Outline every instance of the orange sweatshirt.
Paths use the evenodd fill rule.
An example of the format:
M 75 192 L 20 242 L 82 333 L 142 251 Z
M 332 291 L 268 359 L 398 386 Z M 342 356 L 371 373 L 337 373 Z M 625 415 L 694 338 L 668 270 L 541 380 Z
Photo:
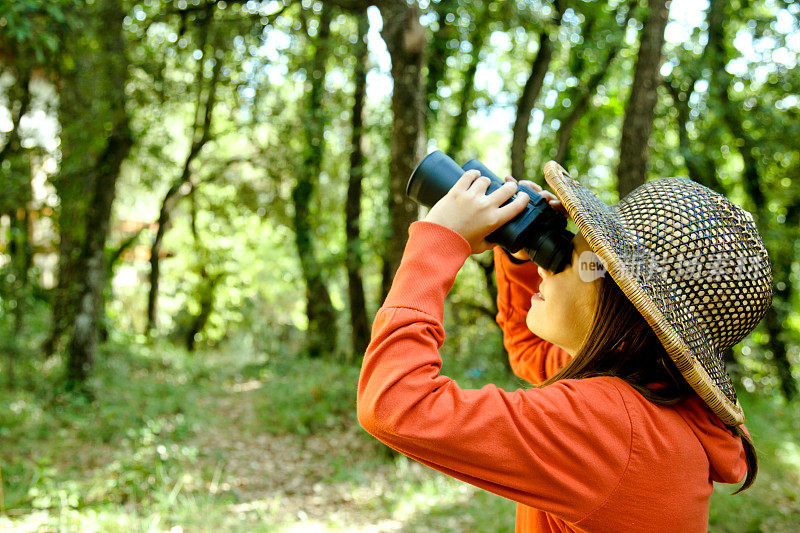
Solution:
M 438 224 L 422 221 L 411 224 L 404 255 L 384 305 L 378 310 L 359 379 L 357 408 L 360 425 L 384 443 L 423 464 L 481 488 L 518 502 L 515 531 L 706 532 L 712 481 L 731 483 L 742 481 L 746 468 L 741 443 L 699 399 L 690 399 L 676 406 L 661 406 L 650 403 L 624 381 L 608 377 L 560 381 L 547 387 L 504 391 L 490 384 L 478 389 L 461 389 L 455 381 L 440 374 L 441 360 L 438 351 L 446 338 L 442 323 L 444 301 L 461 266 L 470 255 L 470 246 L 458 233 Z M 534 264 L 513 264 L 502 251 L 495 249 L 499 312 L 497 317 L 515 374 L 536 384 L 554 372 L 569 358 L 563 350 L 529 333 L 524 321 L 539 280 Z

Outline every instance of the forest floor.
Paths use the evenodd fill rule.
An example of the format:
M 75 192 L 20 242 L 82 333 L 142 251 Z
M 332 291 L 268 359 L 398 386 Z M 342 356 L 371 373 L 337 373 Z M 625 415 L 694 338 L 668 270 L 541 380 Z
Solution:
M 0 530 L 34 531 L 513 531 L 514 503 L 451 479 L 395 454 L 360 429 L 353 415 L 358 368 L 332 363 L 252 355 L 245 350 L 191 355 L 144 346 L 119 348 L 99 363 L 90 386 L 95 400 L 46 389 L 46 373 L 19 375 L 16 389 L 0 388 L 0 450 L 4 511 L 0 516 Z M 743 495 L 729 496 L 731 486 L 720 487 L 712 498 L 711 532 L 795 531 L 800 519 L 800 408 L 769 397 L 742 397 L 761 456 L 761 470 L 757 484 Z

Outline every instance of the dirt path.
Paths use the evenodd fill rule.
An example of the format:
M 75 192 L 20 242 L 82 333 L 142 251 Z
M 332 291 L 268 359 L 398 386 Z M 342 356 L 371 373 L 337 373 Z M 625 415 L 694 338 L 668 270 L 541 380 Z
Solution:
M 351 427 L 304 436 L 294 435 L 274 435 L 258 429 L 263 425 L 255 411 L 253 397 L 259 387 L 257 381 L 227 387 L 208 401 L 205 407 L 215 411 L 219 426 L 198 434 L 189 444 L 198 447 L 202 456 L 214 463 L 215 479 L 209 488 L 212 493 L 232 493 L 237 501 L 229 506 L 231 512 L 245 522 L 255 524 L 263 521 L 282 524 L 292 529 L 288 524 L 295 523 L 300 530 L 313 525 L 318 529 L 345 529 L 349 531 L 400 531 L 402 523 L 386 519 L 386 512 L 367 504 L 386 490 L 391 472 L 390 464 L 370 468 L 368 485 L 360 485 L 351 481 L 331 481 L 337 472 L 336 461 L 353 462 L 376 456 L 377 446 L 359 436 L 360 428 Z

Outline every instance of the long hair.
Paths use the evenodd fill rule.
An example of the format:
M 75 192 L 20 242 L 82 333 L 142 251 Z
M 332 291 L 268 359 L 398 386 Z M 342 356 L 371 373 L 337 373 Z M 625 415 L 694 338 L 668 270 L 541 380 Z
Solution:
M 601 376 L 613 376 L 624 380 L 648 400 L 656 404 L 674 405 L 696 394 L 680 373 L 652 328 L 609 275 L 604 275 L 599 287 L 597 305 L 590 331 L 582 346 L 572 359 L 556 374 L 540 385 L 544 386 L 562 379 L 578 379 Z M 734 494 L 738 493 L 750 487 L 755 479 L 758 468 L 756 452 L 751 439 L 739 426 L 727 426 L 732 434 L 742 439 L 747 467 L 747 473 L 743 484 Z M 659 384 L 650 389 L 649 384 Z

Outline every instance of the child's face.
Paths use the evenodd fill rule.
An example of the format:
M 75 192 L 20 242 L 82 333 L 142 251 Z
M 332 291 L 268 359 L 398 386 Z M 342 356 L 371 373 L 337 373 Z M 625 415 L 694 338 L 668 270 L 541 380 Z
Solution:
M 579 259 L 582 253 L 592 251 L 584 238 L 579 232 L 573 239 L 573 252 L 571 264 L 557 274 L 538 268 L 542 280 L 539 289 L 543 300 L 534 295 L 526 321 L 528 328 L 539 337 L 561 347 L 573 356 L 577 353 L 590 331 L 598 296 L 599 286 L 602 281 L 599 277 L 590 281 L 583 281 L 579 275 Z

